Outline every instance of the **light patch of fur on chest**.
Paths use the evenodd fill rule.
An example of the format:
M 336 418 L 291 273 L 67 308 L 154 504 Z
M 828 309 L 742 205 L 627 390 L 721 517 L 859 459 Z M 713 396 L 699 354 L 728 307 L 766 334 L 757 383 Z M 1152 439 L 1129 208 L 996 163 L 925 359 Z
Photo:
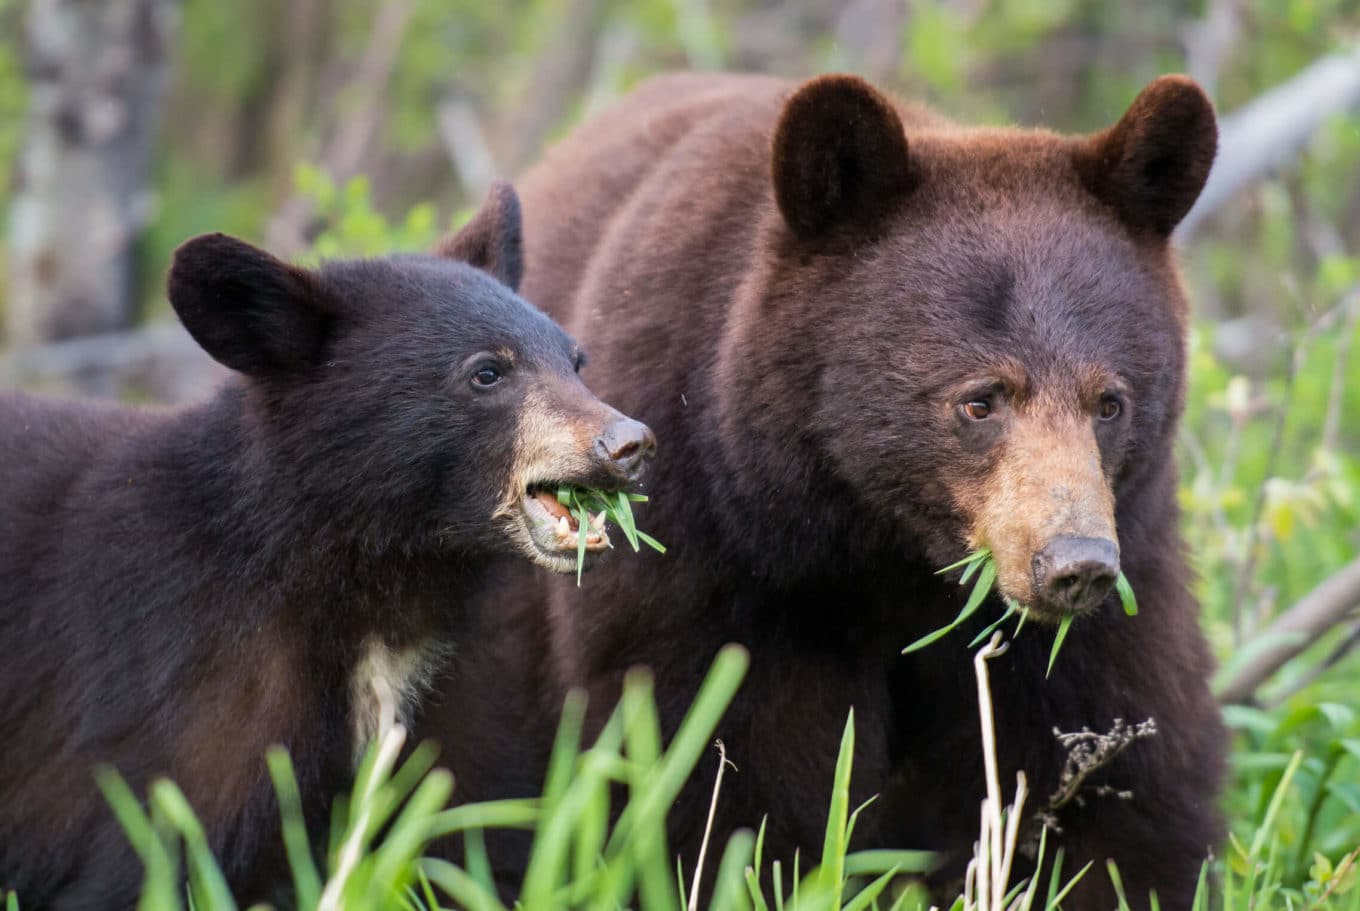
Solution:
M 428 642 L 396 650 L 376 637 L 365 642 L 351 676 L 350 687 L 354 760 L 356 768 L 369 744 L 385 735 L 396 724 L 409 725 L 411 711 L 418 699 L 428 691 L 443 651 L 434 644 Z

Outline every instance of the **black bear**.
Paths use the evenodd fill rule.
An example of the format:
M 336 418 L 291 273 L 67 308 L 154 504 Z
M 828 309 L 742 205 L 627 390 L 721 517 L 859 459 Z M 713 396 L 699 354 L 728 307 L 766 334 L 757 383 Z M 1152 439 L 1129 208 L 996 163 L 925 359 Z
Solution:
M 234 890 L 246 901 L 272 889 L 280 826 L 263 755 L 269 744 L 284 744 L 294 757 L 309 820 L 320 821 L 369 737 L 405 715 L 464 621 L 464 596 L 496 554 L 514 553 L 557 572 L 575 569 L 577 534 L 553 495 L 559 482 L 619 491 L 631 485 L 655 446 L 651 432 L 593 397 L 576 374 L 584 356 L 574 339 L 514 293 L 521 273 L 520 216 L 514 190 L 501 183 L 475 218 L 433 255 L 400 255 L 303 269 L 220 233 L 190 240 L 177 251 L 168 279 L 169 297 L 183 324 L 209 354 L 240 373 L 209 401 L 175 411 L 0 395 L 0 636 L 7 657 L 0 664 L 0 887 L 16 890 L 24 909 L 133 907 L 142 873 L 91 775 L 97 763 L 110 763 L 140 792 L 157 775 L 176 780 L 200 815 Z M 609 545 L 603 530 L 590 532 L 592 554 Z
M 524 578 L 493 598 L 523 613 L 503 627 L 529 657 L 516 672 L 525 704 L 546 712 L 569 687 L 584 687 L 601 715 L 613 705 L 628 667 L 651 666 L 664 719 L 674 727 L 719 646 L 736 640 L 752 652 L 751 673 L 720 731 L 734 764 L 718 805 L 717 835 L 769 818 L 767 855 L 819 847 L 840 731 L 853 705 L 858 735 L 853 788 L 859 798 L 880 794 L 855 829 L 860 847 L 933 848 L 941 853 L 940 884 L 957 879 L 975 838 L 984 775 L 969 640 L 1002 611 L 1001 594 L 1029 606 L 1029 623 L 992 670 L 1003 784 L 1026 771 L 1035 811 L 1049 809 L 1068 873 L 1094 861 L 1068 907 L 1113 907 L 1105 860 L 1117 861 L 1134 908 L 1155 888 L 1163 908 L 1187 908 L 1202 861 L 1223 834 L 1216 806 L 1226 741 L 1206 680 L 1211 669 L 1178 533 L 1173 446 L 1184 394 L 1187 309 L 1169 238 L 1202 189 L 1217 148 L 1215 112 L 1195 83 L 1174 75 L 1151 82 L 1115 126 L 1090 136 L 958 125 L 922 107 L 895 101 L 856 77 L 829 75 L 797 85 L 766 77 L 683 75 L 655 79 L 569 136 L 523 179 L 527 293 L 593 349 L 589 378 L 602 395 L 651 424 L 668 456 L 649 482 L 648 526 L 670 551 L 599 569 L 582 590 L 548 578 Z M 1105 732 L 1152 718 L 1157 734 L 1135 742 L 1064 801 L 1058 787 L 1067 752 L 1053 730 Z M 969 591 L 936 571 L 983 546 L 996 558 L 998 592 L 960 631 L 909 655 L 903 647 L 952 620 Z M 712 772 L 684 793 L 671 818 L 674 845 L 692 865 L 704 827 Z M 436 709 L 423 728 L 449 746 L 470 735 L 459 712 Z M 451 707 L 487 673 L 474 656 L 442 695 Z M 1044 676 L 1059 619 L 1077 617 L 1049 679 Z M 1112 587 L 1122 568 L 1142 610 L 1127 618 Z M 464 779 L 489 795 L 500 783 Z

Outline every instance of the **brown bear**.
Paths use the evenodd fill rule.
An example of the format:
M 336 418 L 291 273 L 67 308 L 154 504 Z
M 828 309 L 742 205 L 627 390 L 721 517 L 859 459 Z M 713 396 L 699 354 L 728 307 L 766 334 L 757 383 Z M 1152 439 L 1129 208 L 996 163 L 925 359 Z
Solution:
M 1187 306 L 1168 239 L 1201 190 L 1216 152 L 1215 112 L 1192 81 L 1172 75 L 1149 84 L 1115 126 L 1090 136 L 959 125 L 919 106 L 893 100 L 854 76 L 829 75 L 796 85 L 763 76 L 681 75 L 654 79 L 568 137 L 524 178 L 527 294 L 591 346 L 593 386 L 654 428 L 667 456 L 649 483 L 646 525 L 670 550 L 600 567 L 581 588 L 538 576 L 492 596 L 523 611 L 502 633 L 528 656 L 517 670 L 526 718 L 559 704 L 568 687 L 583 687 L 602 718 L 632 665 L 652 667 L 662 714 L 673 729 L 719 646 L 738 641 L 752 652 L 751 673 L 719 732 L 735 765 L 718 802 L 717 836 L 768 817 L 767 856 L 814 851 L 820 843 L 840 730 L 853 706 L 857 731 L 854 794 L 879 796 L 855 829 L 858 847 L 936 849 L 944 860 L 936 880 L 955 883 L 975 839 L 984 772 L 969 641 L 1002 610 L 1000 595 L 1029 606 L 1029 623 L 991 670 L 1003 784 L 1026 772 L 1034 811 L 1058 802 L 1049 849 L 1063 848 L 1067 873 L 1094 862 L 1067 906 L 1094 909 L 1113 906 L 1105 861 L 1117 861 L 1132 906 L 1188 907 L 1202 862 L 1223 834 L 1216 806 L 1226 747 L 1178 529 L 1173 443 L 1184 397 Z M 1151 720 L 1157 734 L 1133 743 L 1065 802 L 1056 799 L 1067 751 L 1054 734 Z M 999 591 L 960 631 L 909 655 L 902 647 L 953 619 L 968 591 L 936 571 L 981 546 L 993 551 Z M 692 870 L 712 784 L 712 765 L 673 808 L 672 843 Z M 470 735 L 458 710 L 435 710 L 424 729 L 450 746 Z M 443 696 L 457 708 L 480 676 L 474 655 Z M 1044 677 L 1058 619 L 1077 617 L 1049 678 Z M 1123 570 L 1142 610 L 1127 618 L 1111 585 Z M 501 681 L 512 647 L 487 648 Z M 470 778 L 487 795 L 499 784 Z
M 193 338 L 237 375 L 209 402 L 173 410 L 47 400 L 11 392 L 0 401 L 0 636 L 7 657 L 0 664 L 0 887 L 16 890 L 24 909 L 132 908 L 142 871 L 91 776 L 96 764 L 111 763 L 139 793 L 158 775 L 177 781 L 200 816 L 234 890 L 243 901 L 261 899 L 279 880 L 279 819 L 263 755 L 276 742 L 292 752 L 309 821 L 318 825 L 368 739 L 406 716 L 437 661 L 468 623 L 464 597 L 496 554 L 513 553 L 558 572 L 575 568 L 577 536 L 557 534 L 566 512 L 544 488 L 567 482 L 614 490 L 630 487 L 655 445 L 649 430 L 596 399 L 576 375 L 584 357 L 574 339 L 514 293 L 521 267 L 519 209 L 513 190 L 500 184 L 483 210 L 435 255 L 404 255 L 299 268 L 223 234 L 195 238 L 177 250 L 168 283 L 170 301 Z M 607 548 L 607 537 L 591 533 L 591 553 Z

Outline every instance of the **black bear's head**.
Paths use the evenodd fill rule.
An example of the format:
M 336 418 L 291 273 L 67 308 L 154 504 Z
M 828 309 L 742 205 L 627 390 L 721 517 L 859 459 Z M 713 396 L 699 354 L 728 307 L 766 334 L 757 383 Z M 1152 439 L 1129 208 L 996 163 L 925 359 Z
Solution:
M 575 569 L 576 523 L 552 496 L 561 483 L 616 491 L 632 485 L 656 446 L 650 430 L 596 399 L 577 376 L 585 355 L 573 338 L 515 293 L 522 267 L 519 204 L 509 184 L 498 184 L 474 219 L 429 255 L 396 255 L 376 259 L 328 262 L 313 270 L 290 265 L 242 241 L 220 234 L 199 236 L 178 248 L 168 280 L 169 298 L 190 334 L 218 361 L 243 375 L 237 388 L 245 403 L 244 439 L 261 486 L 277 495 L 279 508 L 310 514 L 312 532 L 381 553 L 389 549 L 476 552 L 512 549 L 557 572 Z M 588 533 L 590 554 L 608 547 L 602 524 Z
M 826 536 L 872 528 L 865 549 L 904 548 L 940 567 L 981 546 L 994 552 L 1001 590 L 1048 620 L 1105 603 L 1130 541 L 1166 524 L 1150 511 L 1175 511 L 1169 463 L 1184 381 L 1186 305 L 1168 239 L 1204 186 L 1216 149 L 1215 116 L 1201 89 L 1184 77 L 1163 77 L 1145 88 L 1116 126 L 1089 137 L 1066 137 L 1043 131 L 960 127 L 928 112 L 899 107 L 857 77 L 829 75 L 804 84 L 787 98 L 771 141 L 771 205 L 762 224 L 761 294 L 738 302 L 736 342 L 725 342 L 719 365 L 728 408 L 746 429 L 736 445 L 777 436 L 791 419 L 808 426 L 801 460 L 782 450 L 769 468 L 772 486 L 843 504 L 839 515 L 818 513 Z M 807 389 L 807 398 L 790 402 L 790 388 Z

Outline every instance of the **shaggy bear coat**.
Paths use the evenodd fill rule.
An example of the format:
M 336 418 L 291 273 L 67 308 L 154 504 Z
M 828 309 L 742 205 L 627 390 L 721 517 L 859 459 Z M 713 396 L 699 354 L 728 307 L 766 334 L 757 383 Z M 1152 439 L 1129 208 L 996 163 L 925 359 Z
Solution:
M 1178 527 L 1173 445 L 1184 399 L 1187 308 L 1169 236 L 1201 191 L 1216 151 L 1215 112 L 1195 83 L 1173 75 L 1150 83 L 1115 126 L 1092 135 L 964 126 L 886 96 L 856 77 L 831 75 L 797 85 L 761 76 L 683 75 L 654 79 L 559 143 L 521 182 L 526 214 L 526 292 L 592 347 L 591 383 L 654 428 L 665 453 L 638 521 L 670 549 L 601 565 L 580 588 L 540 576 L 489 596 L 517 608 L 492 647 L 499 680 L 518 649 L 518 714 L 540 727 L 572 686 L 586 690 L 599 723 L 614 703 L 629 667 L 651 667 L 663 717 L 673 731 L 720 646 L 739 641 L 752 653 L 751 673 L 718 732 L 738 770 L 724 779 L 715 837 L 768 818 L 767 857 L 816 856 L 846 712 L 855 709 L 854 802 L 879 794 L 855 828 L 858 848 L 929 848 L 941 853 L 937 884 L 956 886 L 976 835 L 984 775 L 970 640 L 1004 610 L 1003 596 L 1030 607 L 1027 626 L 991 668 L 1002 787 L 1028 776 L 1031 835 L 1043 810 L 1068 873 L 1095 864 L 1065 906 L 1095 910 L 1114 906 L 1106 860 L 1117 861 L 1132 905 L 1187 909 L 1202 862 L 1224 834 L 1216 807 L 1226 748 Z M 1068 753 L 1054 734 L 1137 725 L 1151 718 L 1157 734 L 1135 741 L 1063 799 L 1060 783 Z M 910 655 L 903 647 L 953 619 L 969 591 L 936 571 L 982 546 L 997 560 L 997 592 L 962 629 Z M 479 734 L 465 726 L 467 693 L 492 672 L 472 655 L 450 681 L 424 729 L 450 746 Z M 672 845 L 693 870 L 717 760 L 711 757 L 672 812 Z M 482 755 L 463 782 L 479 797 L 502 789 Z M 1059 619 L 1077 617 L 1050 677 L 1045 672 Z M 1142 611 L 1125 617 L 1112 585 L 1122 570 Z M 515 756 L 542 749 L 506 733 Z
M 203 235 L 178 249 L 168 280 L 169 298 L 187 329 L 209 354 L 238 373 L 210 401 L 177 410 L 51 400 L 13 392 L 0 397 L 0 635 L 7 656 L 0 664 L 0 889 L 14 889 L 25 909 L 133 908 L 143 872 L 92 777 L 96 767 L 107 763 L 141 795 L 153 779 L 167 775 L 187 794 L 241 903 L 267 897 L 281 878 L 278 811 L 263 756 L 272 743 L 288 747 L 297 771 L 307 819 L 317 827 L 367 741 L 406 716 L 434 668 L 468 622 L 464 595 L 496 554 L 515 554 L 559 572 L 574 568 L 576 542 L 556 535 L 557 517 L 534 485 L 570 481 L 612 489 L 628 486 L 654 445 L 647 429 L 594 398 L 575 374 L 583 358 L 575 340 L 513 292 L 521 272 L 519 208 L 513 189 L 501 184 L 475 219 L 433 255 L 407 255 L 302 269 L 225 235 Z

